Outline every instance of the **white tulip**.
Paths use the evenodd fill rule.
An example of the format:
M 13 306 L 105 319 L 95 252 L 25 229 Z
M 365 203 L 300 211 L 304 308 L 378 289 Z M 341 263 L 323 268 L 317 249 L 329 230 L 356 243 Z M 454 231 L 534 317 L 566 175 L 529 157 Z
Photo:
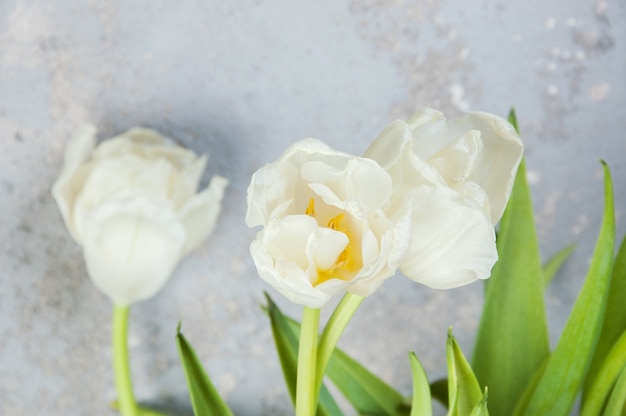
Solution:
M 89 274 L 95 285 L 117 305 L 124 306 L 153 296 L 166 282 L 181 258 L 203 241 L 215 225 L 227 179 L 214 175 L 208 188 L 196 195 L 196 190 L 207 161 L 207 156 L 198 157 L 195 153 L 177 146 L 150 129 L 134 128 L 95 147 L 96 128 L 90 125 L 82 128 L 68 143 L 62 173 L 54 185 L 52 192 L 71 235 L 83 248 Z
M 335 294 L 348 291 L 364 297 L 373 293 L 385 279 L 393 275 L 409 244 L 410 226 L 407 217 L 393 223 L 381 209 L 391 196 L 391 178 L 376 162 L 333 150 L 319 140 L 307 139 L 296 143 L 287 149 L 278 161 L 259 169 L 253 176 L 248 190 L 246 224 L 251 227 L 263 225 L 250 249 L 260 277 L 293 302 L 313 308 L 320 308 Z
M 366 152 L 365 156 L 374 159 L 391 175 L 393 182 L 392 197 L 385 210 L 390 217 L 408 214 L 412 219 L 412 241 L 406 257 L 399 268 L 409 278 L 435 288 L 451 288 L 489 277 L 493 265 L 497 259 L 494 226 L 501 217 L 511 192 L 515 175 L 523 153 L 523 145 L 513 126 L 503 119 L 487 113 L 471 113 L 459 119 L 446 120 L 441 112 L 427 108 L 419 111 L 406 122 L 397 120 L 387 126 Z

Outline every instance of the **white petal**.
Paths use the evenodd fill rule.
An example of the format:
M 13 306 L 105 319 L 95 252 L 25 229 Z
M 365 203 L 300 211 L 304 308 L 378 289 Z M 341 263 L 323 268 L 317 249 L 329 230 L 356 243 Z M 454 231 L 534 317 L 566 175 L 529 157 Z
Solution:
M 403 121 L 396 120 L 386 126 L 365 152 L 363 156 L 373 159 L 384 169 L 388 170 L 397 163 L 402 156 L 406 146 L 412 138 L 412 131 L 409 125 Z
M 364 260 L 364 268 L 355 278 L 348 289 L 349 292 L 365 297 L 371 295 L 383 284 L 386 279 L 395 275 L 397 269 L 401 262 L 405 257 L 411 242 L 411 225 L 410 210 L 405 209 L 393 223 L 387 218 L 383 218 L 376 220 L 370 222 L 371 228 L 381 235 L 378 252 L 378 258 L 367 264 Z
M 461 286 L 472 282 L 477 279 L 484 279 L 490 277 L 491 269 L 497 259 L 494 229 L 490 221 L 473 201 L 450 189 L 422 186 L 414 190 L 406 199 L 410 206 L 413 223 L 412 227 L 413 233 L 411 246 L 400 268 L 408 278 L 436 289 L 446 289 Z
M 425 160 L 447 145 L 451 140 L 448 134 L 448 130 L 446 118 L 441 112 L 429 108 L 425 108 L 415 113 L 407 122 L 413 132 L 412 151 L 416 153 L 419 157 Z
M 89 212 L 117 194 L 128 192 L 148 195 L 153 198 L 167 200 L 167 184 L 174 173 L 172 165 L 164 160 L 157 160 L 150 163 L 129 153 L 115 158 L 109 158 L 91 162 L 91 168 L 73 205 L 73 221 L 76 232 L 80 237 L 84 234 L 85 222 Z
M 476 130 L 470 130 L 445 147 L 428 159 L 428 163 L 436 168 L 449 185 L 453 185 L 463 183 L 474 172 L 483 147 L 480 132 Z
M 477 130 L 481 132 L 481 139 L 483 143 L 483 149 L 475 164 L 475 168 L 468 179 L 480 185 L 487 193 L 491 207 L 491 220 L 494 225 L 502 215 L 512 188 L 515 175 L 523 153 L 523 145 L 512 125 L 505 120 L 492 114 L 476 112 L 468 114 L 464 117 L 449 122 L 450 134 L 457 136 L 468 130 Z
M 290 300 L 291 302 L 313 308 L 319 308 L 326 304 L 332 295 L 313 287 L 308 277 L 303 270 L 294 263 L 276 263 L 274 259 L 267 251 L 267 249 L 261 241 L 263 232 L 260 232 L 257 240 L 253 241 L 250 247 L 251 254 L 258 273 L 263 280 Z
M 91 153 L 95 145 L 96 137 L 95 139 L 96 128 L 92 125 L 86 125 L 81 127 L 69 141 L 66 148 L 62 173 L 52 187 L 52 194 L 57 203 L 66 225 L 73 238 L 80 244 L 82 239 L 76 228 L 73 219 L 73 206 L 76 199 L 90 170 L 90 166 L 84 166 L 89 159 Z
M 174 179 L 169 185 L 169 197 L 177 208 L 182 207 L 186 202 L 188 200 L 194 196 L 197 190 L 202 174 L 204 171 L 208 160 L 208 156 L 204 155 L 198 158 L 188 165 L 183 168 L 175 175 Z
M 350 242 L 346 234 L 329 228 L 319 228 L 315 234 L 315 238 L 312 242 L 312 258 L 317 269 L 322 270 L 328 270 L 335 264 L 338 258 Z
M 185 231 L 176 214 L 167 206 L 137 195 L 126 195 L 103 203 L 90 215 L 84 243 L 85 257 L 89 274 L 95 285 L 107 295 L 115 304 L 126 305 L 151 297 L 166 283 L 182 255 L 182 249 L 185 238 Z
M 206 189 L 192 197 L 183 207 L 180 213 L 180 217 L 182 222 L 185 227 L 187 236 L 183 251 L 185 255 L 199 245 L 210 233 L 215 225 L 221 209 L 221 203 L 225 189 L 228 184 L 228 180 L 218 175 L 215 175 Z
M 310 240 L 314 238 L 318 228 L 317 222 L 312 217 L 305 215 L 291 215 L 281 219 L 275 224 L 267 224 L 264 230 L 264 243 L 267 247 L 268 253 L 278 262 L 296 264 L 300 269 L 305 270 L 311 266 L 311 260 L 307 254 L 307 249 Z
M 376 163 L 368 159 L 356 158 L 351 160 L 348 165 L 347 176 L 347 189 L 346 198 L 350 200 L 355 200 L 366 207 L 368 211 L 373 212 L 387 203 L 391 195 L 392 187 L 392 180 L 388 173 Z
M 294 197 L 296 181 L 298 174 L 297 169 L 289 163 L 272 163 L 256 171 L 253 175 L 247 191 L 247 202 L 246 223 L 249 227 L 253 227 L 266 224 L 269 220 L 275 210 L 280 207 L 281 211 L 286 210 L 290 205 Z

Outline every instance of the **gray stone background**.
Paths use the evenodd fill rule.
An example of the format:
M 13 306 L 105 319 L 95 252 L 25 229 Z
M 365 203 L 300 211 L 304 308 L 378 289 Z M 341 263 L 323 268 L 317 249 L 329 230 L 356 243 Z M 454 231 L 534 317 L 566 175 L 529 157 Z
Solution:
M 67 233 L 49 190 L 61 168 L 64 145 L 72 131 L 83 121 L 95 122 L 103 139 L 138 124 L 154 128 L 198 152 L 212 155 L 203 186 L 214 173 L 230 178 L 219 225 L 206 242 L 182 262 L 173 278 L 156 297 L 136 305 L 131 313 L 130 344 L 137 399 L 183 415 L 191 412 L 174 341 L 176 323 L 182 319 L 184 332 L 197 349 L 219 389 L 238 415 L 288 415 L 291 411 L 267 320 L 260 310 L 265 289 L 292 315 L 301 313 L 257 278 L 247 247 L 256 232 L 244 226 L 245 196 L 251 173 L 277 157 L 287 145 L 303 137 L 318 137 L 338 149 L 360 154 L 384 126 L 395 118 L 408 118 L 418 107 L 433 106 L 454 117 L 468 110 L 482 110 L 504 115 L 515 105 L 523 135 L 542 252 L 546 258 L 573 241 L 578 249 L 546 293 L 552 341 L 556 341 L 584 278 L 601 220 L 603 194 L 600 158 L 609 162 L 615 181 L 618 239 L 624 235 L 626 200 L 626 91 L 626 6 L 623 0 L 481 0 L 457 2 L 451 0 L 251 1 L 4 1 L 0 2 L 0 271 L 0 415 L 108 415 L 107 403 L 115 397 L 111 369 L 110 328 L 111 304 L 88 280 L 81 251 Z M 452 325 L 465 351 L 470 355 L 482 303 L 481 283 L 451 291 L 434 291 L 396 275 L 363 304 L 339 344 L 404 393 L 411 392 L 407 352 L 415 349 L 433 380 L 445 374 L 444 346 L 447 327 Z

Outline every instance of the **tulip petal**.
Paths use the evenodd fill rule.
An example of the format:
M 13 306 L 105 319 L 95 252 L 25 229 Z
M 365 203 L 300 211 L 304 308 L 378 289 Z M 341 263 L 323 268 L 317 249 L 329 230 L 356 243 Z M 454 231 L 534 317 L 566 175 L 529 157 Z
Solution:
M 74 203 L 73 220 L 78 237 L 83 238 L 90 211 L 104 203 L 110 198 L 114 198 L 119 194 L 132 190 L 136 193 L 160 200 L 169 202 L 167 197 L 168 190 L 166 185 L 176 173 L 171 164 L 162 159 L 149 162 L 132 154 L 125 154 L 116 157 L 99 160 L 91 163 L 90 170 Z
M 292 215 L 283 218 L 275 224 L 266 226 L 264 238 L 268 253 L 273 257 L 276 263 L 293 263 L 303 270 L 307 270 L 311 265 L 311 260 L 306 251 L 310 241 L 314 236 L 318 228 L 316 220 L 310 216 L 304 215 Z
M 465 182 L 470 174 L 475 170 L 477 162 L 483 147 L 480 132 L 476 130 L 470 130 L 429 158 L 428 163 L 436 168 L 439 172 L 447 181 L 451 185 L 459 184 Z
M 117 305 L 127 305 L 153 296 L 167 281 L 182 255 L 182 249 L 185 239 L 185 230 L 174 211 L 167 204 L 141 196 L 128 193 L 108 200 L 93 211 L 89 217 L 88 226 L 85 233 L 84 252 L 89 274 L 95 285 L 101 290 Z
M 204 172 L 209 156 L 203 155 L 192 162 L 188 165 L 182 168 L 180 172 L 176 175 L 174 180 L 169 185 L 168 193 L 171 200 L 176 208 L 180 208 L 190 199 L 194 196 L 197 190 L 203 171 Z
M 52 190 L 52 194 L 57 203 L 65 223 L 73 238 L 80 244 L 81 239 L 73 220 L 73 212 L 74 202 L 80 191 L 88 175 L 89 168 L 84 166 L 84 163 L 88 161 L 96 141 L 96 130 L 94 126 L 89 124 L 81 127 L 68 142 L 64 157 L 64 164 L 62 172 L 60 176 L 54 184 Z
M 380 208 L 387 202 L 391 195 L 392 185 L 392 180 L 388 173 L 375 162 L 368 159 L 361 158 L 349 160 L 346 178 L 347 182 L 346 186 L 347 190 L 346 198 L 350 200 L 355 200 L 366 207 L 367 210 L 372 212 Z
M 316 237 L 314 241 L 312 256 L 313 261 L 317 269 L 322 270 L 328 270 L 336 263 L 338 258 L 350 242 L 346 234 L 327 228 L 319 228 L 316 233 Z
M 386 126 L 365 152 L 364 156 L 374 160 L 384 169 L 388 170 L 398 162 L 402 157 L 405 150 L 405 146 L 411 141 L 413 135 L 409 125 L 403 121 L 399 120 L 395 120 L 387 126 Z
M 480 130 L 483 147 L 476 161 L 472 172 L 467 179 L 480 185 L 488 195 L 491 207 L 491 218 L 493 225 L 501 218 L 513 185 L 514 178 L 523 153 L 523 145 L 513 126 L 504 119 L 487 113 L 475 112 L 449 122 L 450 135 L 454 137 L 459 135 L 468 130 Z
M 280 207 L 281 211 L 285 210 L 289 207 L 294 196 L 296 183 L 295 179 L 298 175 L 297 169 L 289 163 L 273 163 L 265 166 L 254 173 L 247 191 L 247 202 L 246 223 L 248 227 L 253 227 L 267 223 L 272 215 L 276 215 L 275 210 Z
M 464 285 L 479 279 L 484 279 L 490 277 L 491 269 L 497 259 L 497 253 L 495 243 L 495 232 L 490 220 L 475 202 L 459 193 L 448 188 L 421 186 L 412 191 L 406 199 L 413 221 L 412 241 L 406 257 L 400 266 L 400 270 L 410 279 L 437 289 L 448 289 Z
M 264 230 L 257 234 L 257 239 L 251 243 L 250 250 L 255 266 L 260 277 L 267 283 L 286 297 L 292 302 L 314 308 L 320 308 L 329 300 L 333 293 L 329 294 L 318 288 L 338 279 L 330 280 L 319 286 L 314 288 L 302 269 L 292 262 L 288 263 L 275 262 L 272 256 L 268 253 L 267 248 L 262 241 Z
M 187 236 L 185 244 L 183 248 L 183 254 L 187 254 L 201 243 L 210 233 L 213 229 L 215 225 L 221 209 L 221 203 L 225 189 L 228 184 L 228 180 L 218 175 L 213 176 L 209 185 L 205 190 L 192 197 L 182 208 L 180 213 L 180 217 L 185 228 Z
M 101 143 L 93 153 L 93 160 L 116 157 L 127 154 L 133 154 L 142 158 L 152 160 L 163 159 L 180 169 L 182 169 L 197 159 L 197 155 L 192 151 L 176 145 L 169 139 L 161 135 L 157 132 L 151 129 L 135 127 Z

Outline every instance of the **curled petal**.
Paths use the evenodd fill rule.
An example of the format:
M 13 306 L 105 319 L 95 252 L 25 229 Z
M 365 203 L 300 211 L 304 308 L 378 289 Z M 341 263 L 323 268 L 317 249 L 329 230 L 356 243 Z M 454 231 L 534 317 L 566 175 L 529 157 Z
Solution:
M 412 231 L 412 241 L 406 257 L 400 266 L 400 270 L 410 279 L 437 289 L 448 289 L 464 285 L 479 279 L 485 279 L 490 276 L 491 270 L 497 259 L 497 253 L 495 243 L 495 232 L 490 220 L 473 200 L 449 188 L 421 186 L 417 188 L 407 195 L 406 206 L 413 220 Z
M 494 225 L 501 217 L 505 207 L 512 188 L 515 175 L 523 154 L 523 145 L 513 126 L 504 119 L 488 113 L 475 112 L 449 122 L 450 133 L 452 136 L 461 134 L 460 132 L 470 130 L 480 130 L 480 137 L 483 144 L 482 150 L 476 160 L 474 169 L 467 179 L 480 185 L 486 192 L 489 197 L 491 208 L 491 220 Z
M 83 125 L 70 140 L 67 145 L 64 157 L 64 164 L 62 172 L 60 176 L 54 184 L 52 190 L 52 194 L 58 205 L 66 225 L 72 236 L 79 244 L 82 240 L 78 232 L 73 219 L 74 203 L 81 190 L 89 172 L 89 167 L 84 165 L 88 160 L 96 142 L 96 128 L 92 125 Z
M 297 169 L 292 165 L 285 163 L 273 163 L 265 166 L 254 173 L 247 191 L 247 202 L 246 223 L 249 227 L 253 227 L 267 223 L 272 216 L 278 214 L 275 212 L 279 207 L 281 212 L 287 210 L 293 201 L 296 183 L 295 180 L 298 174 Z
M 291 301 L 295 303 L 313 308 L 319 308 L 328 302 L 332 296 L 340 292 L 348 284 L 338 279 L 332 279 L 320 285 L 313 287 L 308 276 L 303 269 L 298 266 L 295 262 L 275 262 L 274 258 L 268 252 L 267 248 L 262 241 L 262 230 L 256 240 L 251 243 L 250 251 L 258 273 L 261 278 Z
M 201 243 L 210 233 L 213 229 L 217 221 L 221 208 L 221 203 L 225 189 L 228 184 L 228 180 L 218 175 L 213 176 L 209 185 L 205 190 L 192 197 L 182 208 L 179 215 L 186 230 L 186 241 L 183 250 L 183 254 L 187 254 Z

